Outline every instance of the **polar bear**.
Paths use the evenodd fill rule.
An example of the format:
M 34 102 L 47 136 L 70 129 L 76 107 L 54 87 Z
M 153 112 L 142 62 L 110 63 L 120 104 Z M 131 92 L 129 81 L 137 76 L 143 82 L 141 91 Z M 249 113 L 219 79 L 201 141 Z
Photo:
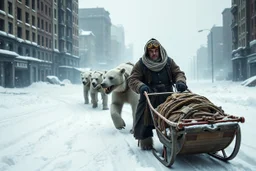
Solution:
M 83 84 L 83 88 L 84 102 L 85 104 L 89 104 L 89 97 L 90 83 L 92 71 L 83 71 L 85 72 L 81 72 L 81 79 Z
M 104 89 L 106 94 L 108 94 L 112 93 L 112 100 L 110 108 L 111 117 L 115 127 L 118 129 L 122 129 L 126 126 L 124 121 L 121 116 L 121 114 L 124 103 L 127 103 L 131 105 L 132 111 L 133 123 L 133 127 L 134 127 L 135 114 L 139 99 L 139 95 L 133 91 L 128 87 L 127 79 L 131 72 L 134 65 L 130 63 L 124 63 L 108 71 L 104 74 L 104 77 L 102 82 L 101 85 Z M 131 133 L 133 132 L 133 128 L 132 128 Z
M 103 106 L 103 110 L 107 110 L 109 109 L 108 106 L 108 97 L 106 93 L 105 94 L 103 87 L 102 89 L 101 84 L 103 80 L 102 75 L 103 77 L 103 73 L 98 71 L 94 71 L 91 75 L 90 93 L 91 99 L 93 106 L 91 107 L 96 108 L 98 105 L 98 93 L 100 93 L 102 98 Z

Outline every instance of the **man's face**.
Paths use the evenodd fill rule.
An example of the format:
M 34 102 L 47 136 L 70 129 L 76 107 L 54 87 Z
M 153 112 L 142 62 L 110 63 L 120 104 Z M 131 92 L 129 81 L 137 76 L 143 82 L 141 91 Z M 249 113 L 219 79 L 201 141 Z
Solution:
M 158 48 L 151 48 L 153 49 L 148 49 L 148 53 L 151 60 L 156 61 L 159 57 L 159 52 Z

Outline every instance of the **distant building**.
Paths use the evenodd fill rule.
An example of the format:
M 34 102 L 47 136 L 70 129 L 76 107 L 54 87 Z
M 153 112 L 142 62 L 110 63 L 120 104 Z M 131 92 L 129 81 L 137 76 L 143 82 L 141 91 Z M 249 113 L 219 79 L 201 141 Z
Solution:
M 123 62 L 125 50 L 125 37 L 124 30 L 123 26 L 119 25 L 112 25 L 111 28 L 111 56 L 114 60 L 115 65 L 117 65 Z
M 203 46 L 202 46 L 197 50 L 196 63 L 196 78 L 199 79 L 206 79 L 210 77 L 210 68 L 208 66 L 208 54 L 207 47 Z
M 83 68 L 92 68 L 93 65 L 95 65 L 96 61 L 95 42 L 95 36 L 92 31 L 85 31 L 81 29 L 80 28 L 79 35 L 79 47 L 80 63 L 80 67 Z
M 109 16 L 109 12 L 107 11 L 103 8 L 82 8 L 84 9 L 79 9 L 79 28 L 85 30 L 89 30 L 93 32 L 95 36 L 96 59 L 97 63 L 94 65 L 96 66 L 100 66 L 103 68 L 112 64 L 114 60 L 111 56 L 111 20 Z
M 232 54 L 233 76 L 233 81 L 240 81 L 244 80 L 248 77 L 248 73 L 247 68 L 248 68 L 247 61 L 247 57 L 250 53 L 250 48 L 249 44 L 250 38 L 250 21 L 251 19 L 250 14 L 251 2 L 248 1 L 250 0 L 243 1 L 237 0 L 233 0 L 232 3 L 231 11 L 232 15 L 232 22 L 231 26 L 232 32 Z
M 224 66 L 223 68 L 225 73 L 226 73 L 225 77 L 228 79 L 232 79 L 232 71 L 233 73 L 232 64 L 232 29 L 231 31 L 232 18 L 231 9 L 229 8 L 225 8 L 222 13 L 223 29 L 223 41 L 222 39 L 223 45 L 223 60 Z
M 223 63 L 223 28 L 220 26 L 214 26 L 211 28 L 211 32 L 208 35 L 207 46 L 208 44 L 208 67 L 212 73 L 212 65 L 213 67 L 214 79 L 221 73 L 223 72 L 223 68 L 225 67 Z M 213 57 L 211 54 L 212 47 L 213 47 L 213 53 Z M 211 41 L 211 35 L 212 33 L 213 40 Z M 211 44 L 212 41 L 213 42 L 213 46 Z M 212 62 L 213 59 L 213 64 Z

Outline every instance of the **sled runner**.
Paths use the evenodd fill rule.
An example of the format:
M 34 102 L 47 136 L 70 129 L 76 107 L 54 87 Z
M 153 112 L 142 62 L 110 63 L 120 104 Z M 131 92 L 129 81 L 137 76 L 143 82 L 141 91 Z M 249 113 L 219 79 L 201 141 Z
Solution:
M 221 107 L 216 106 L 206 98 L 188 91 L 184 93 L 171 92 L 157 93 L 149 93 L 144 92 L 147 100 L 147 105 L 149 106 L 150 112 L 156 131 L 158 137 L 163 146 L 161 155 L 155 148 L 152 151 L 155 157 L 163 164 L 169 168 L 174 162 L 177 154 L 193 154 L 206 153 L 218 159 L 225 161 L 233 159 L 237 154 L 239 150 L 241 141 L 241 135 L 239 122 L 244 123 L 245 119 L 242 117 L 238 117 L 231 115 L 225 114 Z M 155 108 L 152 105 L 151 99 L 155 96 L 156 97 L 162 95 L 169 95 L 166 101 Z M 231 153 L 232 154 L 227 154 L 227 147 L 234 141 L 235 143 Z

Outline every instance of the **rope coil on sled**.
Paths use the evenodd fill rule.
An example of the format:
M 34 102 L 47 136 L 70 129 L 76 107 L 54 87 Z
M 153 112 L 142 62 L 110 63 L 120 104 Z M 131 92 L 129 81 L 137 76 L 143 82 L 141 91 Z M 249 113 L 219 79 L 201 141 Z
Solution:
M 165 102 L 159 105 L 156 110 L 167 119 L 173 122 L 197 122 L 198 119 L 205 121 L 210 121 L 208 122 L 214 121 L 218 119 L 222 119 L 227 116 L 221 108 L 215 105 L 209 100 L 205 97 L 197 94 L 191 93 L 174 93 L 168 97 Z M 165 130 L 166 126 L 167 126 L 165 122 L 159 117 L 155 115 L 154 119 L 158 125 L 161 130 Z

